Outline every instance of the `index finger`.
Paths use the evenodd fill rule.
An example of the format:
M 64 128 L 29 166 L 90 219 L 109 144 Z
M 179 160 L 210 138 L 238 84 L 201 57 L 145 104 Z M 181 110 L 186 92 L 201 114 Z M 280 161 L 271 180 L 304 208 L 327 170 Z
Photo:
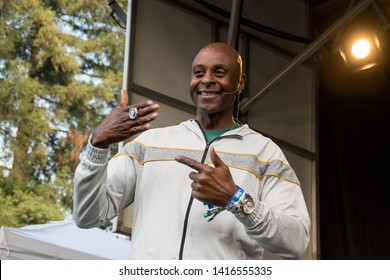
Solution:
M 183 156 L 176 156 L 175 159 L 176 161 L 186 165 L 198 171 L 200 171 L 204 169 L 205 167 L 205 165 L 193 159 Z

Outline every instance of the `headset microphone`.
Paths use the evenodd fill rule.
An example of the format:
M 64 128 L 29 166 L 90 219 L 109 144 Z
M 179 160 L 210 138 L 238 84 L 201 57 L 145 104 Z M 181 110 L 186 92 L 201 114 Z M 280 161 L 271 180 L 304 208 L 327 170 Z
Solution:
M 223 94 L 228 95 L 235 94 L 239 92 L 237 91 L 233 91 L 235 92 L 223 92 Z
M 228 95 L 235 94 L 239 94 L 241 92 L 240 87 L 239 85 L 236 90 L 233 92 L 223 92 L 223 94 Z

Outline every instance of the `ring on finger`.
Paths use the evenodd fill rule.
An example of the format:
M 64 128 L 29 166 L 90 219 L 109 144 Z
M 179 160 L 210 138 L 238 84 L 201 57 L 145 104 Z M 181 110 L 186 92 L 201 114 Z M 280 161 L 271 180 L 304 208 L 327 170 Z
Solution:
M 129 118 L 132 120 L 134 120 L 138 118 L 139 114 L 138 109 L 136 107 L 132 107 L 131 109 L 130 107 L 129 114 Z

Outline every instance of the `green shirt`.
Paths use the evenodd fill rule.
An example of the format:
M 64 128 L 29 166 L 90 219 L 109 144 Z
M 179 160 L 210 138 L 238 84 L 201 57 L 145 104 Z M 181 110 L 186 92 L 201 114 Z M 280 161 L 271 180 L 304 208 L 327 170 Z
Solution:
M 240 125 L 238 123 L 234 123 L 233 127 L 231 128 L 216 130 L 205 130 L 204 132 L 207 139 L 208 144 L 209 143 L 215 139 L 219 137 L 223 134 L 233 129 L 240 127 Z

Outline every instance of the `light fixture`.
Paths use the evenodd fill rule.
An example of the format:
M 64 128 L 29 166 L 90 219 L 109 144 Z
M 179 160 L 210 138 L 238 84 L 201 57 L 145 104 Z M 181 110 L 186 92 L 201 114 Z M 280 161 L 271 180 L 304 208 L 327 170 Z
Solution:
M 352 56 L 356 59 L 365 59 L 370 54 L 371 50 L 371 45 L 369 41 L 365 39 L 359 39 L 352 44 L 351 51 Z
M 383 59 L 382 56 L 382 50 L 379 39 L 375 33 L 371 32 L 367 32 L 363 33 L 359 33 L 343 40 L 339 50 L 342 57 L 345 63 L 346 67 L 349 71 L 359 71 L 371 68 L 372 67 L 381 63 Z

